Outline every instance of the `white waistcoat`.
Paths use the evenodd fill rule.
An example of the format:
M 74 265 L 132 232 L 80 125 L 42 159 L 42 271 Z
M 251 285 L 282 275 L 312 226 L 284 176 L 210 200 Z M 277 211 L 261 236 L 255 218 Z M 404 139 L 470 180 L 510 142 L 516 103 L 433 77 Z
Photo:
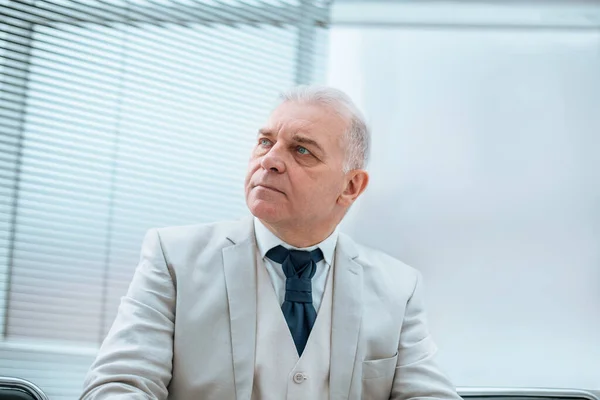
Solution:
M 252 400 L 329 400 L 329 380 L 330 356 L 332 300 L 332 272 L 328 274 L 323 298 L 306 346 L 301 357 L 299 357 L 286 321 L 274 291 L 272 283 L 263 263 L 257 261 L 257 316 L 256 349 Z

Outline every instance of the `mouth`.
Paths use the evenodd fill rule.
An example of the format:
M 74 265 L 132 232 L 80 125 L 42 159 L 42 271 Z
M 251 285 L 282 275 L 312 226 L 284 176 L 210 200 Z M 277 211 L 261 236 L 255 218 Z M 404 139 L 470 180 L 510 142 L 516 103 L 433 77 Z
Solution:
M 262 184 L 259 184 L 254 186 L 257 187 L 265 189 L 279 193 L 284 194 L 283 192 L 271 186 Z

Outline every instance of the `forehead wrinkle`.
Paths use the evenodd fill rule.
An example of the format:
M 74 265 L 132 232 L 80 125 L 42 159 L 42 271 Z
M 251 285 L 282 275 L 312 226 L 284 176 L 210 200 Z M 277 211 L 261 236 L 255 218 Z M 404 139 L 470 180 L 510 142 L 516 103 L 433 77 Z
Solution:
M 278 136 L 283 133 L 284 134 L 288 133 L 292 136 L 296 134 L 301 131 L 308 133 L 311 131 L 311 127 L 316 123 L 310 120 L 302 119 L 297 119 L 292 121 L 270 121 L 267 127 L 259 129 L 258 134 L 263 134 L 269 136 Z

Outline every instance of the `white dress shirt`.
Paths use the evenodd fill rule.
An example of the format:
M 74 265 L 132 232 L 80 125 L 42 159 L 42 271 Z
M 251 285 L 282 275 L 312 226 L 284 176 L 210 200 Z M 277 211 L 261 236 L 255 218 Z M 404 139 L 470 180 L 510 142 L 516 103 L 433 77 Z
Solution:
M 259 219 L 255 217 L 254 222 L 255 235 L 260 256 L 271 279 L 276 295 L 279 300 L 280 305 L 284 303 L 286 277 L 281 265 L 267 258 L 266 253 L 272 248 L 280 245 L 288 249 L 302 250 L 311 251 L 317 248 L 321 249 L 324 259 L 317 263 L 317 270 L 311 281 L 312 285 L 313 306 L 318 313 L 329 272 L 333 265 L 336 243 L 337 245 L 338 232 L 337 227 L 330 236 L 321 242 L 313 246 L 305 248 L 298 248 L 290 245 L 284 242 L 272 233 Z

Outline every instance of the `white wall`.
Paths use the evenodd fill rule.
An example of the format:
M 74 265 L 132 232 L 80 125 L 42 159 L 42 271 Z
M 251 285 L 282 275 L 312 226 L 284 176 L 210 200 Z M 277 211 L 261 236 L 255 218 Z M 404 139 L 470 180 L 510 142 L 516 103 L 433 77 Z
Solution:
M 366 113 L 373 129 L 373 140 L 370 188 L 349 215 L 343 228 L 361 242 L 383 249 L 421 270 L 425 277 L 431 329 L 440 348 L 440 361 L 458 386 L 530 386 L 600 389 L 600 30 L 448 28 L 334 26 L 331 33 L 329 83 L 350 93 Z

